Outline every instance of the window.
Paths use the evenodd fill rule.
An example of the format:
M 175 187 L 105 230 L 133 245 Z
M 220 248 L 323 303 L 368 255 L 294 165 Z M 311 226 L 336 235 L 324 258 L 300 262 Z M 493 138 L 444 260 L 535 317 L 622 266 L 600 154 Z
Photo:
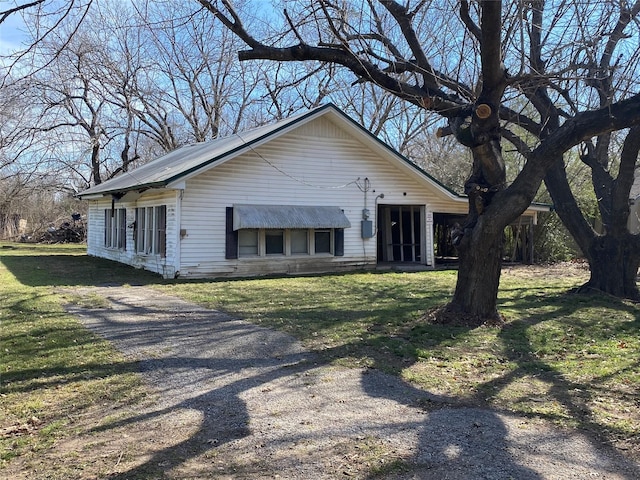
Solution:
M 145 243 L 144 241 L 145 237 L 144 233 L 145 231 L 146 213 L 146 208 L 136 208 L 135 223 L 135 251 L 141 253 L 145 253 Z
M 105 209 L 104 212 L 104 246 L 108 248 L 114 248 L 122 250 L 126 250 L 126 209 L 122 208 L 116 209 Z
M 301 254 L 306 254 L 309 252 L 308 237 L 308 230 L 290 230 L 290 237 L 291 253 L 292 255 Z
M 315 254 L 322 253 L 332 253 L 331 244 L 331 230 L 315 230 L 314 242 L 315 250 Z
M 274 255 L 294 256 L 316 254 L 331 254 L 342 257 L 343 251 L 338 248 L 344 237 L 341 229 L 239 229 L 237 233 L 237 256 L 228 256 L 228 258 Z
M 113 231 L 113 225 L 114 223 L 112 215 L 112 210 L 104 209 L 104 222 L 105 226 L 104 235 L 104 243 L 105 247 L 112 247 Z
M 136 208 L 135 249 L 137 253 L 148 254 L 155 254 L 164 257 L 166 254 L 166 205 L 151 207 L 142 207 Z
M 265 230 L 265 253 L 268 255 L 284 254 L 284 230 Z
M 258 249 L 258 229 L 245 229 L 243 230 L 239 230 L 238 235 L 238 240 L 239 256 L 257 256 L 259 252 Z
M 143 234 L 144 238 L 142 251 L 146 253 L 156 253 L 153 250 L 154 226 L 155 226 L 154 215 L 154 207 L 146 207 L 146 217 L 145 228 Z
M 154 242 L 154 253 L 160 254 L 162 257 L 166 257 L 166 206 L 158 206 L 154 208 L 155 217 Z
M 288 256 L 323 255 L 344 256 L 344 229 L 352 227 L 342 208 L 335 206 L 266 205 L 235 205 L 231 207 L 225 207 L 225 259 L 235 259 L 242 257 Z

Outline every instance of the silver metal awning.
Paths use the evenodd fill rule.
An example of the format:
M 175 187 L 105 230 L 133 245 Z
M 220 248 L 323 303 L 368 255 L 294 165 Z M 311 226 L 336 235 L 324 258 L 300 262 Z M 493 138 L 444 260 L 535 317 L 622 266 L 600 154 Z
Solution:
M 233 205 L 233 230 L 256 228 L 279 229 L 338 228 L 348 228 L 352 226 L 344 213 L 339 207 L 319 206 L 292 206 L 270 205 Z

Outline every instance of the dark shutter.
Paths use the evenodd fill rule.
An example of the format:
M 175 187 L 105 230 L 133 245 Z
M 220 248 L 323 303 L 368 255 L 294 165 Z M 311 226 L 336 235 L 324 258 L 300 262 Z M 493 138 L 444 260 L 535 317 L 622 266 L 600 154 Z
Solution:
M 344 256 L 344 229 L 340 228 L 334 230 L 334 256 Z
M 233 230 L 233 207 L 226 207 L 226 242 L 225 259 L 238 259 L 238 232 Z

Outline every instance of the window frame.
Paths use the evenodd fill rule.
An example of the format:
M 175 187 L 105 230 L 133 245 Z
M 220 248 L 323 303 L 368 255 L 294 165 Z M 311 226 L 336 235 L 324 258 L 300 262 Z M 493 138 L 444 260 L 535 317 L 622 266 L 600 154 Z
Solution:
M 259 229 L 239 229 L 236 251 L 239 259 L 261 258 L 286 257 L 304 257 L 319 256 L 332 257 L 339 256 L 336 252 L 336 230 L 343 230 L 341 229 L 331 228 L 313 229 L 315 228 L 303 229 L 269 229 L 261 228 Z M 267 232 L 282 232 L 283 240 L 283 253 L 267 253 Z M 257 242 L 257 252 L 253 253 L 245 253 L 240 250 L 245 246 L 241 244 L 240 239 L 244 230 L 256 232 Z M 316 252 L 315 247 L 315 238 L 316 232 L 328 232 L 330 235 L 330 251 L 326 252 Z M 292 252 L 292 232 L 298 231 L 305 232 L 306 252 Z
M 310 247 L 310 229 L 288 229 L 287 233 L 289 237 L 287 244 L 289 248 L 288 255 L 293 256 L 307 256 L 311 254 Z M 304 233 L 304 242 L 300 243 L 305 245 L 304 251 L 293 251 L 294 241 L 294 234 L 298 232 Z
M 258 257 L 260 254 L 260 234 L 259 229 L 243 229 L 238 231 L 238 257 L 244 257 L 242 258 L 253 257 Z M 247 239 L 242 237 L 244 237 L 243 233 L 253 233 L 253 241 L 255 238 L 255 244 L 252 242 L 250 246 L 248 243 L 242 243 Z M 243 252 L 242 249 L 247 249 L 251 247 L 251 252 Z M 253 248 L 255 245 L 255 251 Z
M 265 256 L 286 256 L 288 248 L 288 240 L 287 229 L 262 229 L 263 247 L 263 251 Z M 281 240 L 283 246 L 277 251 L 269 251 L 270 244 L 269 237 L 277 238 Z
M 167 205 L 158 205 L 154 206 L 135 207 L 134 251 L 137 255 L 157 255 L 162 258 L 166 258 L 167 226 Z
M 126 208 L 110 208 L 108 209 L 104 209 L 104 229 L 103 244 L 104 248 L 126 251 L 126 226 L 127 212 Z
M 335 229 L 313 229 L 313 255 L 328 255 L 335 256 L 335 252 L 334 241 L 335 235 L 334 233 Z M 317 244 L 317 240 L 316 233 L 329 233 L 329 251 L 317 252 L 316 248 Z

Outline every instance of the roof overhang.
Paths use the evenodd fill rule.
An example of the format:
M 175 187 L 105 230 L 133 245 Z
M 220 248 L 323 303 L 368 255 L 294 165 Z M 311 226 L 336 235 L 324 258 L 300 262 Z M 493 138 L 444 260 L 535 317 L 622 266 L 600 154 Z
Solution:
M 174 186 L 166 186 L 162 184 L 154 183 L 156 184 L 142 185 L 137 186 L 134 188 L 114 189 L 106 190 L 101 192 L 84 194 L 83 191 L 75 195 L 75 196 L 83 200 L 97 200 L 112 197 L 115 201 L 122 202 L 132 202 L 137 200 L 143 193 L 167 191 L 168 190 L 179 190 Z

